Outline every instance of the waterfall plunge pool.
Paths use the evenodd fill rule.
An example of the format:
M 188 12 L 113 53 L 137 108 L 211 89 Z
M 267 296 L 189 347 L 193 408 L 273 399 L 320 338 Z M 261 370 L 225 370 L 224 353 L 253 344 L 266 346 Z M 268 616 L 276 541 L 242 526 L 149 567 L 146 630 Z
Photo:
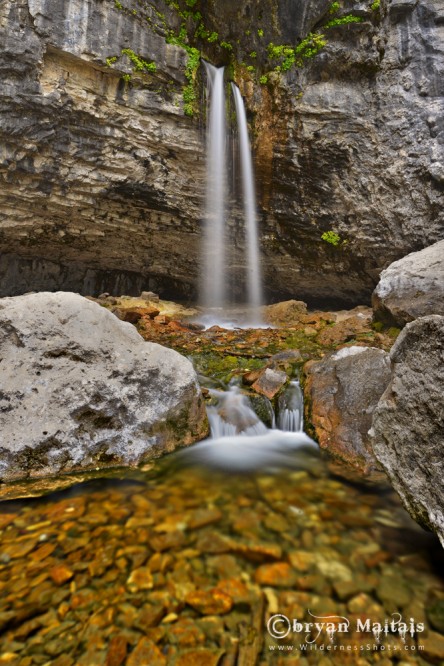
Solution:
M 1 663 L 63 666 L 107 664 L 184 666 L 244 664 L 320 664 L 329 645 L 328 664 L 435 664 L 439 643 L 436 630 L 444 600 L 443 553 L 438 541 L 415 524 L 402 509 L 394 492 L 385 484 L 351 483 L 332 473 L 321 455 L 312 455 L 310 442 L 299 445 L 303 432 L 286 432 L 265 428 L 234 389 L 227 394 L 215 391 L 216 404 L 209 413 L 218 439 L 206 444 L 245 446 L 242 456 L 259 460 L 260 438 L 294 443 L 265 461 L 265 468 L 238 474 L 231 463 L 223 474 L 192 457 L 199 444 L 158 461 L 145 471 L 115 473 L 115 479 L 93 481 L 38 499 L 5 502 L 0 505 L 0 589 Z M 349 621 L 349 631 L 333 633 L 315 630 L 278 637 L 268 630 L 278 615 L 300 624 L 314 622 L 313 617 L 335 616 Z M 372 631 L 399 617 L 424 625 L 424 632 Z M 367 632 L 356 632 L 358 618 L 363 626 L 373 627 Z M 296 411 L 293 403 L 282 410 Z

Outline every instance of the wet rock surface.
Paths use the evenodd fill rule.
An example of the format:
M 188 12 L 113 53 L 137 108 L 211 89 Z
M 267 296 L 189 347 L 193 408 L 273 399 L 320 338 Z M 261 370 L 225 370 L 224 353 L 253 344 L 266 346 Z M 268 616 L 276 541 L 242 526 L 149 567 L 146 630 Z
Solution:
M 0 418 L 1 444 L 0 480 L 56 476 L 61 473 L 135 464 L 203 438 L 207 432 L 207 422 L 199 385 L 191 363 L 173 350 L 145 342 L 132 325 L 121 322 L 104 308 L 76 294 L 60 292 L 32 294 L 0 300 L 0 343 L 2 374 L 1 410 Z
M 34 664 L 132 666 L 282 664 L 320 664 L 321 650 L 300 650 L 306 638 L 318 646 L 336 645 L 329 655 L 329 664 L 343 666 L 346 645 L 365 646 L 348 655 L 347 662 L 354 666 L 399 663 L 422 666 L 439 663 L 444 637 L 439 618 L 444 599 L 443 554 L 437 541 L 414 524 L 398 504 L 398 498 L 386 488 L 365 489 L 331 478 L 321 463 L 316 469 L 272 476 L 229 477 L 189 468 L 182 470 L 158 460 L 156 470 L 121 480 L 95 481 L 37 500 L 5 502 L 0 505 L 0 663 L 28 666 Z M 302 622 L 313 622 L 313 616 L 339 615 L 350 619 L 350 633 L 336 633 L 332 644 L 326 632 L 297 633 L 279 641 L 266 631 L 269 618 L 279 613 Z M 396 630 L 376 639 L 372 632 L 356 632 L 356 620 L 382 623 L 396 613 L 424 624 L 424 631 L 402 638 Z M 294 646 L 283 655 L 276 655 L 279 646 Z
M 393 369 L 391 380 L 380 400 L 373 416 L 373 449 L 377 458 L 383 467 L 406 507 L 418 522 L 435 531 L 444 545 L 444 500 L 442 479 L 444 472 L 443 454 L 444 450 L 443 434 L 444 430 L 444 372 L 443 365 L 444 343 L 444 317 L 437 315 L 419 318 L 404 328 L 390 353 Z
M 419 317 L 435 314 L 444 315 L 444 241 L 440 241 L 418 252 L 412 253 L 395 262 L 382 272 L 380 279 L 372 298 L 375 318 L 389 324 L 401 327 Z
M 371 470 L 378 466 L 372 450 L 371 441 L 368 432 L 371 426 L 373 413 L 391 378 L 389 353 L 379 349 L 350 346 L 342 349 L 326 357 L 320 362 L 307 364 L 307 379 L 305 388 L 308 402 L 309 417 L 318 438 L 320 446 L 328 450 L 331 454 L 363 469 Z

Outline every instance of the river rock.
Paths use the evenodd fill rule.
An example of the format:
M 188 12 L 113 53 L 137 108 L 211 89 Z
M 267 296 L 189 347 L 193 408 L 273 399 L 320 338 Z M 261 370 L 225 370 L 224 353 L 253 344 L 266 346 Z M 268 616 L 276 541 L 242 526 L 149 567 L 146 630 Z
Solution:
M 27 477 L 43 477 L 76 470 L 137 464 L 207 435 L 207 422 L 196 375 L 190 362 L 176 352 L 143 340 L 132 325 L 120 321 L 106 309 L 76 294 L 60 292 L 31 294 L 0 300 L 0 350 L 2 381 L 0 408 L 0 478 L 7 481 Z
M 444 474 L 444 316 L 432 315 L 420 318 L 406 325 L 397 340 L 390 353 L 393 369 L 392 379 L 378 404 L 373 417 L 373 450 L 409 512 L 420 524 L 436 532 L 444 547 L 444 487 L 442 481 Z
M 286 383 L 288 380 L 287 374 L 283 371 L 270 368 L 266 368 L 252 385 L 252 389 L 271 400 L 276 396 Z
M 306 364 L 308 374 L 305 391 L 310 402 L 311 420 L 321 447 L 326 449 L 335 456 L 363 469 L 375 468 L 375 462 L 368 433 L 371 424 L 373 412 L 390 379 L 390 366 L 389 355 L 381 349 L 353 346 L 345 347 L 317 363 Z
M 372 300 L 376 319 L 401 327 L 419 317 L 434 314 L 444 315 L 444 239 L 420 251 L 412 253 L 393 263 L 381 273 L 380 280 L 373 294 Z
M 307 313 L 307 306 L 305 302 L 294 300 L 289 300 L 287 301 L 277 303 L 264 307 L 264 318 L 266 322 L 275 325 L 286 325 L 299 322 L 301 317 Z

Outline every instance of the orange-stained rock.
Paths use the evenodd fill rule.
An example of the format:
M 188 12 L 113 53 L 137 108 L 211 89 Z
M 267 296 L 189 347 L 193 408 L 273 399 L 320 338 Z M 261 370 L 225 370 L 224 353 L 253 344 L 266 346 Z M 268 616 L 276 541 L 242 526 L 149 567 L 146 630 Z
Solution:
M 3 529 L 13 522 L 17 517 L 18 514 L 12 513 L 7 513 L 3 514 L 0 514 L 0 529 Z
M 236 578 L 230 578 L 223 580 L 219 581 L 217 585 L 217 589 L 223 592 L 233 599 L 234 603 L 247 602 L 250 600 L 251 594 L 249 588 L 240 580 Z
M 370 347 L 350 346 L 328 355 L 321 362 L 307 364 L 304 368 L 307 378 L 305 385 L 305 396 L 310 409 L 306 419 L 314 426 L 319 444 L 333 455 L 365 472 L 373 471 L 378 467 L 372 451 L 370 438 L 368 432 L 372 424 L 372 416 L 378 402 L 389 383 L 391 375 L 389 354 L 385 351 Z
M 154 551 L 161 552 L 183 545 L 185 541 L 185 537 L 182 531 L 176 530 L 163 534 L 159 534 L 151 538 L 149 543 L 151 547 Z
M 40 561 L 45 559 L 50 556 L 55 549 L 56 545 L 48 542 L 43 545 L 35 551 L 30 553 L 30 558 L 35 561 Z
M 57 565 L 50 570 L 49 574 L 53 581 L 58 585 L 62 585 L 68 581 L 74 576 L 74 572 L 65 565 Z
M 223 652 L 219 650 L 202 649 L 198 650 L 193 650 L 180 654 L 175 661 L 175 666 L 218 666 L 220 663 L 220 658 Z
M 109 644 L 108 652 L 106 657 L 105 666 L 122 666 L 126 660 L 127 654 L 127 650 L 128 646 L 127 639 L 122 635 L 117 635 L 112 638 Z
M 292 566 L 296 570 L 301 572 L 305 572 L 309 570 L 312 565 L 314 565 L 314 560 L 312 552 L 299 550 L 300 551 L 293 551 L 289 553 L 289 559 Z
M 297 323 L 299 321 L 301 316 L 305 315 L 307 311 L 307 306 L 303 301 L 290 300 L 266 306 L 263 309 L 265 321 L 275 325 L 289 325 L 293 323 Z
M 159 314 L 154 317 L 154 322 L 157 324 L 165 325 L 170 323 L 171 320 L 169 316 L 165 315 L 161 315 Z
M 279 545 L 270 543 L 262 543 L 258 542 L 243 544 L 245 543 L 239 543 L 234 540 L 230 542 L 230 551 L 234 552 L 239 555 L 241 555 L 246 559 L 253 562 L 262 562 L 268 560 L 279 560 L 282 555 L 282 550 Z
M 271 400 L 273 399 L 286 383 L 288 378 L 286 373 L 280 370 L 276 370 L 271 368 L 267 368 L 261 372 L 259 377 L 252 385 L 253 390 L 265 396 Z
M 127 585 L 128 589 L 132 592 L 136 592 L 140 590 L 148 590 L 153 588 L 153 578 L 150 570 L 146 567 L 140 567 L 140 568 L 133 570 L 129 577 L 127 581 Z
M 167 659 L 155 643 L 146 637 L 142 637 L 137 644 L 137 645 L 126 661 L 126 666 L 167 666 Z
M 196 623 L 196 622 L 189 618 L 184 617 L 179 619 L 176 623 L 172 624 L 170 629 L 168 631 L 168 639 L 171 644 L 176 644 L 182 648 L 189 648 L 198 646 L 205 643 L 205 634 Z
M 287 562 L 278 562 L 271 564 L 264 564 L 257 569 L 254 576 L 256 583 L 267 586 L 280 587 L 291 587 L 295 584 L 296 578 L 295 573 Z
M 346 342 L 353 339 L 358 335 L 364 333 L 372 332 L 372 310 L 366 307 L 363 312 L 354 313 L 354 311 L 350 311 L 350 315 L 344 319 L 340 319 L 334 324 L 325 328 L 319 333 L 318 342 L 323 345 L 331 346 Z
M 226 593 L 216 588 L 207 591 L 201 590 L 197 590 L 188 594 L 185 599 L 186 603 L 192 607 L 203 615 L 222 615 L 230 612 L 233 606 L 233 599 Z
M 133 307 L 125 309 L 121 308 L 116 308 L 113 313 L 119 316 L 117 317 L 123 321 L 135 324 L 142 318 L 153 319 L 159 315 L 161 311 L 157 308 L 152 306 L 145 307 Z

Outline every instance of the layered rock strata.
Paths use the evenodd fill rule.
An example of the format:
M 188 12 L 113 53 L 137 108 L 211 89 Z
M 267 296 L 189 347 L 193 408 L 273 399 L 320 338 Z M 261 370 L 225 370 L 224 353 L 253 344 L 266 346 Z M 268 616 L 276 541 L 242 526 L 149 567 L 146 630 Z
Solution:
M 363 3 L 311 0 L 300 6 L 289 0 L 210 3 L 197 0 L 192 11 L 199 11 L 209 37 L 196 39 L 192 16 L 185 20 L 186 39 L 217 65 L 234 61 L 233 73 L 247 101 L 255 150 L 262 256 L 268 299 L 301 298 L 310 303 L 354 303 L 368 301 L 382 269 L 398 258 L 440 240 L 444 234 L 443 85 L 442 4 L 437 0 L 385 0 Z M 3 0 L 0 13 L 0 295 L 12 295 L 35 289 L 70 289 L 88 293 L 139 293 L 142 288 L 158 290 L 164 296 L 196 297 L 205 175 L 203 113 L 185 117 L 182 93 L 188 82 L 186 64 L 189 54 L 168 35 L 179 34 L 181 20 L 172 3 L 158 2 L 83 0 Z M 240 207 L 235 206 L 226 219 L 233 247 L 229 270 L 238 298 L 242 299 L 245 253 Z M 324 45 L 299 65 L 278 73 L 269 45 L 299 45 L 316 33 Z M 200 71 L 193 74 L 195 95 L 203 97 Z

